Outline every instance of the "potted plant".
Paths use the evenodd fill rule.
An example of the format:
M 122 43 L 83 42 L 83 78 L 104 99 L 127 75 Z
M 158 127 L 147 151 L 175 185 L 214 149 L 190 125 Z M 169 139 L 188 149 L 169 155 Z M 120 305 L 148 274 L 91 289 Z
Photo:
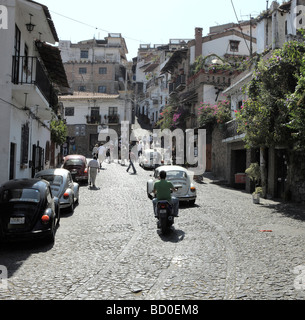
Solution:
M 258 204 L 260 203 L 260 197 L 262 196 L 263 192 L 263 191 L 262 187 L 256 187 L 254 192 L 252 194 L 253 203 Z
M 260 197 L 262 196 L 263 192 L 262 187 L 258 185 L 260 185 L 261 176 L 260 167 L 258 163 L 251 163 L 249 167 L 250 168 L 247 168 L 245 172 L 249 177 L 255 184 L 255 190 L 252 194 L 253 203 L 257 204 L 260 203 Z

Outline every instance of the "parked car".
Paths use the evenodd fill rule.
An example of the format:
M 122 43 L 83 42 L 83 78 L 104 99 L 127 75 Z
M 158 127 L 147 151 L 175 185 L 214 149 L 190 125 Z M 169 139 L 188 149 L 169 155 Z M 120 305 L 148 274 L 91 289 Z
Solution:
M 162 159 L 161 153 L 159 151 L 152 149 L 145 149 L 142 151 L 142 155 L 139 158 L 139 165 L 145 169 L 153 169 L 157 167 L 163 162 Z
M 53 196 L 56 196 L 59 200 L 60 209 L 69 208 L 73 213 L 74 206 L 79 200 L 79 184 L 73 181 L 70 171 L 63 169 L 51 169 L 43 170 L 35 174 L 35 178 L 44 179 L 50 183 Z
M 172 193 L 172 195 L 178 198 L 180 202 L 187 201 L 190 205 L 194 205 L 196 200 L 196 189 L 194 185 L 191 181 L 191 176 L 187 169 L 180 166 L 164 166 L 160 166 L 154 170 L 154 174 L 152 178 L 148 180 L 147 185 L 147 195 L 150 196 L 153 191 L 154 182 L 159 179 L 159 175 L 161 171 L 165 171 L 167 176 L 166 175 L 166 180 L 170 181 L 179 190 Z
M 69 155 L 65 157 L 64 158 L 63 166 L 61 167 L 70 171 L 73 179 L 73 181 L 80 182 L 84 182 L 88 183 L 88 174 L 87 161 L 86 157 L 85 157 L 81 155 Z
M 0 238 L 3 240 L 8 240 L 39 237 L 44 237 L 51 241 L 55 240 L 55 233 L 60 220 L 60 210 L 57 196 L 53 198 L 50 183 L 40 179 L 15 179 L 4 183 L 0 188 Z

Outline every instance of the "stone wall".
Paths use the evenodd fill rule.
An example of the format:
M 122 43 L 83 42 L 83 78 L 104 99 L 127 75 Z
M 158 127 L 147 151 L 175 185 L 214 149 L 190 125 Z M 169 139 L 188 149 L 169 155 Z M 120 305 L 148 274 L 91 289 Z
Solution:
M 223 134 L 221 130 L 220 130 L 218 126 L 216 126 L 213 131 L 212 134 L 212 172 L 216 178 L 222 180 L 226 180 L 228 179 L 227 172 L 227 144 L 222 142 L 223 138 Z
M 288 189 L 286 193 L 286 196 L 287 200 L 292 200 L 290 201 L 301 203 L 305 203 L 305 166 L 304 155 L 296 153 L 292 155 L 291 154 L 290 158 L 288 170 Z

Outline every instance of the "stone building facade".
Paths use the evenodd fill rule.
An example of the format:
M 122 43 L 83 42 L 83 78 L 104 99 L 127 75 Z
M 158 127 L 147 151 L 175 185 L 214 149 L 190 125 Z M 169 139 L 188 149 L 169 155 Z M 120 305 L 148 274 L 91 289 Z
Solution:
M 99 144 L 106 141 L 99 141 L 99 133 L 112 129 L 116 131 L 119 138 L 120 135 L 120 121 L 127 121 L 132 124 L 132 112 L 133 108 L 129 90 L 131 86 L 130 67 L 126 57 L 128 52 L 125 41 L 120 33 L 110 33 L 103 40 L 93 39 L 81 41 L 77 43 L 72 43 L 69 41 L 59 41 L 59 46 L 67 77 L 71 90 L 69 95 L 62 96 L 60 100 L 63 106 L 65 114 L 65 118 L 68 130 L 67 145 L 67 153 L 81 154 L 87 157 L 91 157 L 93 146 L 97 143 Z

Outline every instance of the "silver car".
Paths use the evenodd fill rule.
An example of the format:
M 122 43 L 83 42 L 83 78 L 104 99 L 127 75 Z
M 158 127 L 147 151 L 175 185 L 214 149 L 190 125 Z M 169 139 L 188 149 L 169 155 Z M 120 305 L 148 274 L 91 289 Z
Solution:
M 160 152 L 156 150 L 152 149 L 144 149 L 141 156 L 139 158 L 139 166 L 140 166 L 145 169 L 153 169 L 155 168 L 162 163 L 162 158 Z
M 62 169 L 49 169 L 43 170 L 35 174 L 35 178 L 40 178 L 45 180 L 50 183 L 53 196 L 59 197 L 59 204 L 61 209 L 69 208 L 73 212 L 75 204 L 79 202 L 79 184 L 73 181 L 70 171 L 60 168 Z
M 194 205 L 196 200 L 196 189 L 195 185 L 191 181 L 192 176 L 188 170 L 183 167 L 175 165 L 171 166 L 172 165 L 166 166 L 161 166 L 154 170 L 154 174 L 152 178 L 148 180 L 147 185 L 147 193 L 148 197 L 153 191 L 153 187 L 155 182 L 159 179 L 159 175 L 161 171 L 165 171 L 167 176 L 166 175 L 166 180 L 170 181 L 178 190 L 172 193 L 172 195 L 178 198 L 180 202 L 187 201 L 189 205 Z

